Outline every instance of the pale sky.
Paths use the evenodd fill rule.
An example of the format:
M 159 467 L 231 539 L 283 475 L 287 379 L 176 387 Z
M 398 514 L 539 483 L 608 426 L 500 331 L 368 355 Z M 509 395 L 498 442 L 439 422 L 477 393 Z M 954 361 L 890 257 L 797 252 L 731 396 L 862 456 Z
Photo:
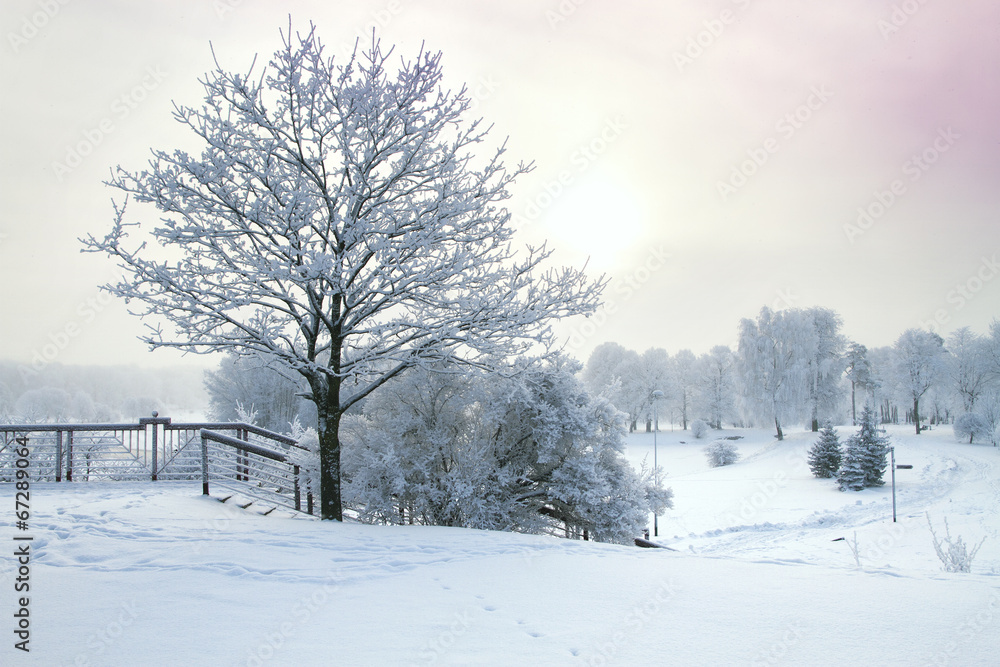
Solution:
M 148 367 L 175 363 L 179 355 L 163 350 L 151 353 L 136 338 L 144 324 L 95 288 L 115 275 L 109 258 L 80 253 L 79 236 L 105 234 L 111 224 L 113 191 L 101 184 L 113 165 L 141 169 L 151 148 L 193 147 L 171 115 L 171 102 L 201 104 L 199 78 L 213 66 L 209 40 L 226 69 L 246 70 L 255 53 L 268 60 L 291 13 L 296 29 L 314 20 L 327 47 L 340 54 L 373 28 L 405 57 L 426 46 L 443 52 L 446 83 L 453 89 L 467 83 L 496 140 L 509 136 L 507 164 L 534 160 L 537 169 L 516 184 L 510 204 L 526 244 L 548 239 L 559 261 L 610 276 L 606 310 L 591 319 L 561 323 L 559 331 L 582 361 L 598 343 L 613 340 L 640 351 L 653 346 L 702 353 L 717 344 L 735 345 L 738 322 L 763 307 L 825 306 L 842 314 L 846 335 L 869 346 L 889 345 L 905 329 L 938 321 L 944 333 L 964 325 L 982 333 L 1000 311 L 1000 6 L 991 1 L 844 0 L 818 4 L 755 0 L 648 2 L 597 0 L 266 2 L 259 0 L 198 0 L 167 2 L 5 0 L 0 7 L 0 105 L 5 133 L 0 178 L 0 359 L 78 364 L 137 363 Z M 186 361 L 214 364 L 216 360 L 187 356 Z

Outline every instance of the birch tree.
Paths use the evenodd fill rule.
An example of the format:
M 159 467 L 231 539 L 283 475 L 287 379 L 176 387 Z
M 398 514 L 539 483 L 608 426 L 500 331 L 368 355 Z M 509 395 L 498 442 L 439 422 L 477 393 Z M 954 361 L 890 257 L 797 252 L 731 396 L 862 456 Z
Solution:
M 421 49 L 412 60 L 398 59 L 377 40 L 342 62 L 326 54 L 313 26 L 303 33 L 281 32 L 282 45 L 264 68 L 251 65 L 245 73 L 227 71 L 219 64 L 202 79 L 205 95 L 202 106 L 175 105 L 173 119 L 192 132 L 201 153 L 154 150 L 148 167 L 140 171 L 114 170 L 108 184 L 126 195 L 115 206 L 114 225 L 104 238 L 84 238 L 85 250 L 108 253 L 124 270 L 124 278 L 104 288 L 138 306 L 133 312 L 156 322 L 142 339 L 153 348 L 165 347 L 200 353 L 227 351 L 276 360 L 304 377 L 316 406 L 321 468 L 321 516 L 342 520 L 339 426 L 344 413 L 381 385 L 410 367 L 455 362 L 480 365 L 533 350 L 548 350 L 554 339 L 549 326 L 557 318 L 594 311 L 602 287 L 576 270 L 547 268 L 547 247 L 513 249 L 509 212 L 502 206 L 511 185 L 530 165 L 505 168 L 503 143 L 481 160 L 472 153 L 486 141 L 489 128 L 465 117 L 473 104 L 465 88 L 454 91 L 443 86 L 440 54 Z M 159 209 L 161 223 L 150 231 L 161 251 L 129 236 L 146 223 L 127 222 L 125 203 L 130 200 Z
M 952 387 L 961 399 L 964 412 L 970 413 L 975 411 L 977 400 L 990 387 L 991 371 L 989 364 L 987 339 L 977 335 L 967 327 L 963 327 L 951 333 L 947 342 L 947 348 L 950 353 L 948 368 L 948 376 L 952 383 Z
M 764 306 L 755 320 L 743 319 L 740 325 L 737 359 L 739 395 L 744 412 L 761 421 L 773 421 L 778 439 L 783 440 L 783 425 L 802 416 L 808 398 L 811 361 L 815 359 L 817 344 L 812 317 L 806 310 L 792 309 L 773 311 Z
M 857 425 L 856 402 L 857 389 L 861 389 L 868 395 L 874 395 L 874 390 L 877 386 L 872 365 L 868 357 L 868 350 L 866 346 L 856 342 L 851 342 L 845 355 L 846 375 L 851 384 L 852 424 Z
M 894 346 L 894 363 L 898 381 L 908 398 L 912 400 L 913 417 L 917 436 L 921 433 L 920 420 L 920 400 L 924 395 L 940 378 L 944 369 L 944 356 L 946 352 L 943 346 L 943 339 L 935 333 L 917 329 L 908 329 L 901 334 Z
M 821 421 L 826 421 L 835 417 L 843 395 L 843 390 L 841 381 L 845 366 L 843 355 L 845 337 L 839 332 L 842 321 L 840 316 L 830 309 L 822 308 L 811 308 L 806 313 L 812 320 L 815 338 L 812 357 L 809 362 L 809 377 L 808 381 L 811 428 L 813 432 L 818 432 Z
M 722 429 L 724 420 L 732 411 L 735 391 L 734 382 L 734 355 L 728 346 L 720 345 L 712 348 L 709 353 L 702 355 L 699 359 L 700 373 L 700 387 L 701 407 L 709 418 L 709 425 L 715 429 Z

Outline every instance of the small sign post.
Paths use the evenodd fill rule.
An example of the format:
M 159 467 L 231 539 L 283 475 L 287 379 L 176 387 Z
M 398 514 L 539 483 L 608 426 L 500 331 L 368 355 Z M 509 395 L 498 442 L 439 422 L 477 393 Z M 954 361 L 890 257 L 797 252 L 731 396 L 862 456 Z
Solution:
M 914 467 L 910 464 L 901 464 L 897 465 L 895 462 L 894 453 L 894 447 L 889 448 L 891 459 L 892 496 L 893 522 L 897 522 L 896 502 L 895 479 L 895 469 L 911 469 Z

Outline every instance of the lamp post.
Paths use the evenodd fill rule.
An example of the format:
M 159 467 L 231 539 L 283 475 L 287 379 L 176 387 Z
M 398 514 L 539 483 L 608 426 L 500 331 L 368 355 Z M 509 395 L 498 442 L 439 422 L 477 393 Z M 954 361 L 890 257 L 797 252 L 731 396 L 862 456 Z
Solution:
M 911 469 L 913 468 L 912 464 L 895 464 L 894 447 L 889 448 L 891 459 L 890 466 L 891 470 L 892 502 L 892 507 L 893 523 L 897 522 L 896 501 L 895 474 L 895 469 Z
M 658 418 L 657 403 L 664 395 L 661 390 L 654 390 L 651 395 L 654 412 L 654 482 L 656 487 L 659 488 L 658 473 L 657 442 Z M 654 536 L 658 536 L 658 512 L 654 511 Z

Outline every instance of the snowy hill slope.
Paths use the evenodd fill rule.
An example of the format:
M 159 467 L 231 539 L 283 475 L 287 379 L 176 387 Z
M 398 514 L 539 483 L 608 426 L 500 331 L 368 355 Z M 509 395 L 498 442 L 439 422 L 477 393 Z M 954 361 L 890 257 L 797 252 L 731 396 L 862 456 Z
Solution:
M 892 525 L 888 488 L 841 494 L 830 481 L 814 480 L 798 462 L 815 436 L 799 432 L 778 444 L 765 432 L 739 432 L 743 461 L 725 469 L 708 469 L 701 447 L 687 434 L 658 434 L 658 455 L 677 496 L 676 508 L 660 518 L 661 539 L 681 552 L 448 528 L 368 526 L 255 514 L 199 496 L 199 484 L 37 484 L 32 486 L 31 653 L 15 651 L 9 638 L 0 650 L 0 664 L 77 665 L 183 665 L 678 664 L 685 665 L 792 664 L 994 665 L 1000 645 L 1000 521 L 997 517 L 1000 451 L 987 447 L 955 444 L 946 430 L 910 437 L 895 431 L 898 460 L 915 466 L 898 474 L 900 523 Z M 922 513 L 926 510 L 968 541 L 988 536 L 970 575 L 941 572 Z M 16 564 L 10 556 L 0 559 L 0 587 L 12 592 Z M 862 568 L 857 568 L 846 544 L 830 540 L 857 531 Z M 641 459 L 651 434 L 632 435 L 629 456 Z M 8 592 L 2 612 L 12 630 L 15 604 Z

